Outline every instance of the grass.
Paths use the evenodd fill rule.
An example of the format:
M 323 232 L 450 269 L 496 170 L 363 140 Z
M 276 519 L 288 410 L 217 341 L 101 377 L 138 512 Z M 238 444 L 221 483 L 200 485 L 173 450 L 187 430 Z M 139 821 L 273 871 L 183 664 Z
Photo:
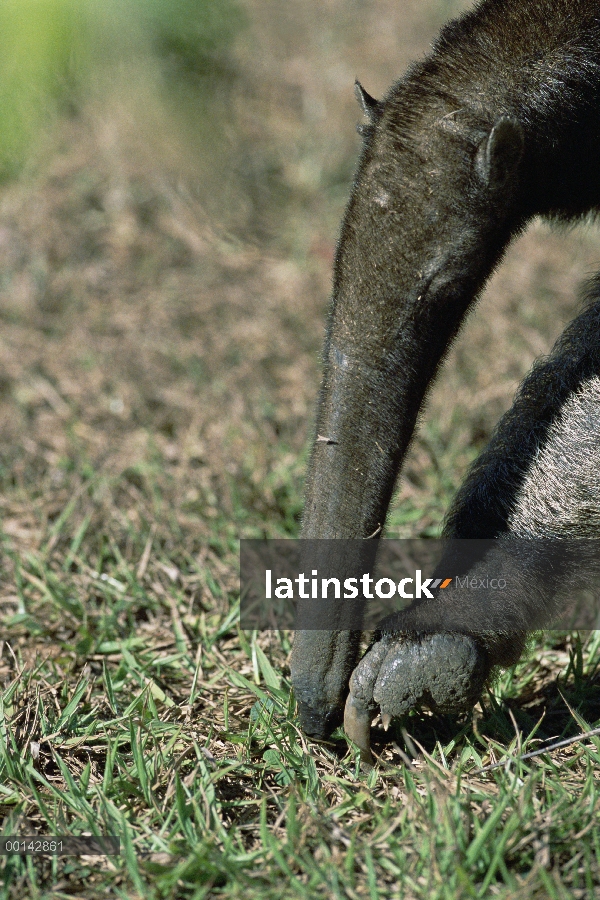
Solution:
M 297 535 L 335 233 L 356 151 L 353 79 L 356 73 L 377 96 L 458 4 L 377 1 L 377 12 L 366 22 L 361 8 L 307 2 L 291 17 L 279 3 L 246 2 L 247 19 L 216 138 L 221 155 L 214 165 L 205 145 L 193 157 L 166 110 L 139 103 L 138 82 L 66 119 L 42 156 L 0 194 L 0 670 L 0 815 L 3 835 L 113 833 L 122 839 L 119 857 L 0 858 L 2 898 L 313 898 L 583 897 L 600 894 L 597 736 L 522 762 L 522 753 L 599 725 L 598 635 L 565 635 L 536 641 L 517 668 L 500 675 L 469 720 L 453 721 L 416 711 L 387 733 L 375 722 L 372 743 L 381 765 L 369 774 L 361 772 L 357 753 L 338 731 L 328 745 L 309 742 L 297 727 L 289 678 L 290 634 L 239 631 L 238 540 L 242 537 Z M 451 495 L 536 355 L 545 352 L 577 308 L 576 285 L 599 265 L 600 240 L 590 225 L 561 234 L 537 222 L 510 252 L 443 368 L 407 461 L 388 529 L 388 536 L 436 534 Z
M 238 629 L 235 587 L 227 583 L 236 558 L 233 547 L 209 550 L 202 566 L 184 565 L 155 546 L 151 530 L 125 556 L 110 539 L 99 555 L 81 555 L 72 542 L 61 568 L 44 552 L 13 560 L 14 612 L 5 618 L 0 717 L 0 775 L 3 834 L 117 834 L 121 840 L 121 856 L 106 858 L 2 859 L 3 896 L 43 896 L 51 884 L 54 896 L 100 896 L 107 890 L 124 897 L 290 896 L 383 897 L 591 896 L 597 887 L 600 857 L 596 768 L 600 759 L 600 740 L 596 737 L 524 763 L 517 758 L 549 738 L 579 733 L 599 719 L 597 679 L 598 634 L 583 644 L 568 638 L 540 651 L 498 681 L 473 720 L 461 725 L 416 713 L 398 725 L 392 744 L 378 728 L 374 740 L 382 765 L 366 776 L 361 772 L 357 754 L 338 731 L 329 745 L 309 745 L 296 725 L 286 666 L 290 635 L 245 633 Z M 478 769 L 500 759 L 506 764 L 483 774 Z M 54 536 L 68 530 L 66 516 Z

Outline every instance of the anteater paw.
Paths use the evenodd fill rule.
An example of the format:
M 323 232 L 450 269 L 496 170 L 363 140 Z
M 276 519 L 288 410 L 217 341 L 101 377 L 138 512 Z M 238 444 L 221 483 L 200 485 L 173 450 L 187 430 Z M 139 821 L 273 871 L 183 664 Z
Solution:
M 363 762 L 372 764 L 370 745 L 370 723 L 376 708 L 380 710 L 383 724 L 386 729 L 392 718 L 403 715 L 416 706 L 423 705 L 435 712 L 454 713 L 471 709 L 479 697 L 489 673 L 486 651 L 470 636 L 457 633 L 439 633 L 417 637 L 404 634 L 384 634 L 370 649 L 353 672 L 350 681 L 350 692 L 345 706 L 344 725 L 347 736 L 360 748 Z

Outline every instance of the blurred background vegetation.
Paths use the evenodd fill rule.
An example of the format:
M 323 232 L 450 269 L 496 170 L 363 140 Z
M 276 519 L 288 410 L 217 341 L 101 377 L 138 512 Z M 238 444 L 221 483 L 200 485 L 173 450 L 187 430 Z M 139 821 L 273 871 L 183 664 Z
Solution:
M 0 6 L 0 114 L 2 125 L 0 133 L 0 173 L 5 179 L 19 172 L 41 132 L 61 111 L 76 112 L 89 96 L 106 89 L 107 84 L 122 75 L 134 71 L 155 82 L 159 78 L 164 88 L 180 95 L 184 92 L 197 102 L 203 102 L 220 81 L 234 77 L 236 71 L 228 52 L 233 40 L 245 21 L 243 12 L 234 0 L 109 0 L 105 3 L 98 0 L 6 0 Z

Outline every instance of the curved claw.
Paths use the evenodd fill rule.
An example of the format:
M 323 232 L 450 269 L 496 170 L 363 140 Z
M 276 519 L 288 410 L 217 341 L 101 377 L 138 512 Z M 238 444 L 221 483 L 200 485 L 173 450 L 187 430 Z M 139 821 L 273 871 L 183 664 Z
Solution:
M 344 713 L 344 729 L 347 737 L 355 743 L 359 747 L 361 762 L 366 765 L 372 767 L 375 763 L 370 748 L 370 731 L 371 717 L 368 708 L 353 696 L 352 692 L 350 692 L 346 701 Z

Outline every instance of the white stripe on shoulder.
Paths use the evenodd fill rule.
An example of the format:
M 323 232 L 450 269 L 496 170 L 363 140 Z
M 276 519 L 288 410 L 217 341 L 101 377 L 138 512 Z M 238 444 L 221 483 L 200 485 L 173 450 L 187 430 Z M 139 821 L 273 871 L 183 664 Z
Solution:
M 591 538 L 600 536 L 600 377 L 594 376 L 581 384 L 578 390 L 571 394 L 563 406 L 558 417 L 548 430 L 545 443 L 540 446 L 527 471 L 523 482 L 515 498 L 515 504 L 508 522 L 508 532 L 527 537 Z

